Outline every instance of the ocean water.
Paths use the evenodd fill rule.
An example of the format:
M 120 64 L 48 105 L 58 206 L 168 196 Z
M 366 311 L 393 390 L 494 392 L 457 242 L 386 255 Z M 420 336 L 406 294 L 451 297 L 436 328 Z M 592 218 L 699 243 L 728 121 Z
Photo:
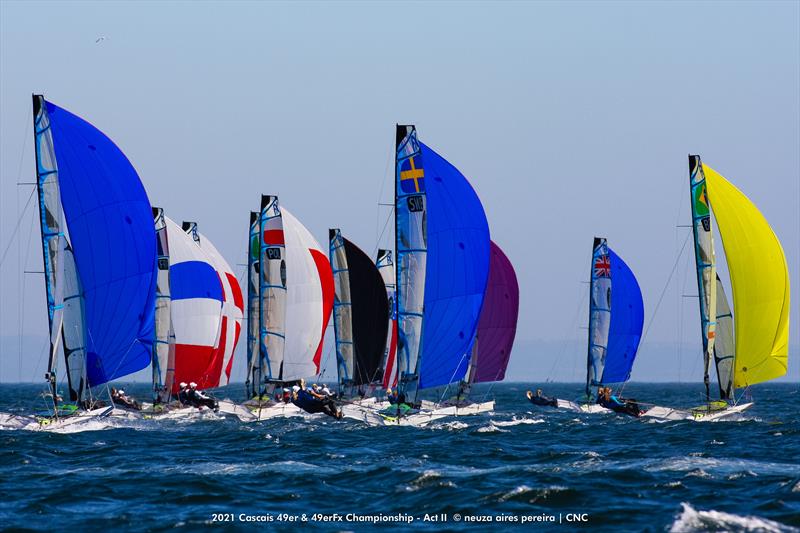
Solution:
M 222 530 L 372 530 L 376 519 L 386 531 L 513 529 L 543 531 L 588 528 L 610 531 L 798 531 L 800 527 L 800 385 L 765 385 L 754 388 L 755 405 L 741 422 L 698 423 L 689 421 L 661 423 L 615 415 L 579 414 L 533 407 L 523 395 L 534 384 L 498 384 L 488 392 L 497 402 L 494 414 L 445 419 L 424 427 L 368 427 L 356 421 L 336 421 L 321 415 L 244 424 L 232 419 L 188 421 L 102 421 L 72 433 L 0 430 L 0 529 L 119 531 L 195 530 L 206 527 Z M 625 395 L 670 406 L 688 406 L 699 400 L 700 384 L 629 384 Z M 0 412 L 28 413 L 43 406 L 40 385 L 1 385 Z M 565 398 L 578 397 L 580 384 L 545 384 L 545 393 Z M 218 397 L 244 398 L 243 385 L 232 385 L 219 391 Z M 146 385 L 128 385 L 125 390 L 146 398 Z M 480 398 L 489 388 L 478 388 L 475 396 Z

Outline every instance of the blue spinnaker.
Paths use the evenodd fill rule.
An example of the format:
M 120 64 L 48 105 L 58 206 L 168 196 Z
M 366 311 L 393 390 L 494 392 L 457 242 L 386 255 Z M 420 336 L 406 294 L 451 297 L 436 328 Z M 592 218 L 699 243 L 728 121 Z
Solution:
M 612 291 L 611 302 L 611 317 L 604 371 L 601 382 L 605 384 L 626 382 L 630 377 L 631 369 L 634 361 L 642 334 L 644 313 L 643 303 L 641 291 L 635 276 L 625 262 L 608 247 L 611 266 Z
M 156 239 L 150 202 L 135 170 L 120 149 L 105 135 L 86 121 L 49 102 L 47 106 L 58 164 L 61 199 L 85 300 L 87 354 L 86 369 L 89 386 L 95 386 L 143 369 L 150 363 L 154 336 L 154 320 L 157 273 L 156 264 Z
M 422 344 L 420 360 L 419 389 L 435 387 L 459 381 L 465 377 L 489 275 L 490 245 L 489 227 L 483 207 L 476 193 L 465 177 L 452 165 L 427 146 L 420 143 L 425 169 L 425 186 L 427 194 L 427 257 Z

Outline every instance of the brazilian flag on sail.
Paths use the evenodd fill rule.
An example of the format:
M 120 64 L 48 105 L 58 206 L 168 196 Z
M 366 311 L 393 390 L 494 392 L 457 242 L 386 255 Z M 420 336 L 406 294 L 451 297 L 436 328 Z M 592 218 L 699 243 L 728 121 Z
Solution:
M 695 214 L 697 217 L 708 216 L 710 213 L 705 181 L 704 181 L 693 188 L 693 199 Z

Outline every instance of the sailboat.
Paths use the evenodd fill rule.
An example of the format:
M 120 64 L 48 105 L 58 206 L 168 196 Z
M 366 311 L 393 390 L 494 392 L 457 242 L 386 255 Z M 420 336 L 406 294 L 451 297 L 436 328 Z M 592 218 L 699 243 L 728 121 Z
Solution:
M 247 321 L 248 343 L 248 364 L 246 386 L 250 399 L 241 406 L 229 401 L 220 402 L 220 411 L 236 415 L 242 421 L 253 421 L 278 416 L 301 415 L 302 411 L 293 404 L 275 400 L 272 396 L 304 379 L 319 375 L 324 336 L 334 303 L 334 284 L 332 271 L 325 253 L 306 227 L 283 206 L 279 205 L 278 196 L 262 195 L 260 212 L 251 213 L 248 248 L 248 312 Z
M 610 411 L 596 402 L 593 387 L 603 387 L 622 384 L 629 380 L 642 335 L 644 312 L 641 290 L 633 273 L 626 263 L 608 246 L 606 238 L 594 237 L 590 273 L 590 290 L 586 384 L 583 399 L 574 401 L 551 398 L 549 402 L 540 396 L 533 397 L 529 392 L 529 398 L 535 405 L 546 405 L 586 413 L 605 413 Z M 639 409 L 635 408 L 635 415 L 639 416 Z M 630 403 L 631 408 L 635 407 L 634 403 Z
M 185 222 L 180 226 L 164 214 L 162 209 L 154 208 L 159 254 L 159 279 L 156 302 L 156 341 L 152 365 L 155 412 L 161 412 L 178 393 L 180 382 L 195 382 L 199 391 L 225 385 L 229 382 L 234 352 L 241 328 L 243 305 L 241 290 L 231 268 L 207 237 L 199 233 L 195 222 Z M 170 405 L 170 419 L 178 415 L 195 414 L 196 408 L 178 412 L 180 405 Z
M 80 419 L 110 413 L 110 408 L 101 408 L 93 389 L 147 367 L 153 348 L 157 272 L 156 239 L 150 203 L 136 171 L 122 152 L 106 135 L 86 121 L 38 95 L 33 95 L 33 108 L 37 183 L 50 340 L 50 348 L 46 375 L 51 403 L 39 419 L 54 427 Z M 58 388 L 62 357 L 69 394 L 69 402 L 61 400 Z M 62 418 L 70 414 L 82 415 L 69 421 Z
M 489 273 L 490 244 L 488 223 L 480 200 L 466 178 L 451 164 L 419 140 L 414 125 L 398 125 L 396 129 L 395 210 L 396 295 L 393 314 L 397 319 L 397 385 L 401 396 L 413 405 L 419 405 L 419 392 L 460 382 L 466 376 Z M 362 419 L 371 424 L 421 425 L 456 412 L 454 406 L 444 409 L 400 410 L 401 401 L 393 412 L 371 413 L 364 411 Z
M 788 267 L 780 241 L 760 211 L 744 194 L 720 174 L 702 162 L 699 155 L 689 155 L 690 195 L 699 302 L 705 390 L 705 403 L 689 411 L 669 410 L 652 414 L 664 418 L 690 418 L 700 421 L 721 420 L 734 418 L 753 405 L 751 401 L 741 401 L 746 395 L 735 396 L 737 388 L 748 391 L 750 386 L 780 377 L 787 372 L 790 298 Z M 733 292 L 733 313 L 717 271 L 712 220 L 712 211 L 721 235 Z M 712 399 L 710 372 L 713 360 L 718 380 L 718 399 Z
M 330 261 L 334 279 L 335 295 L 333 313 L 338 376 L 339 396 L 347 398 L 364 398 L 376 388 L 382 385 L 385 370 L 381 365 L 385 360 L 390 316 L 386 286 L 378 266 L 358 247 L 342 235 L 340 229 L 330 229 L 329 234 Z M 374 402 L 373 397 L 368 400 Z
M 500 382 L 504 379 L 511 353 L 516 332 L 519 306 L 519 287 L 513 266 L 500 247 L 492 241 L 489 276 L 474 343 L 467 377 L 461 385 L 456 398 L 444 404 L 457 406 L 456 416 L 488 412 L 494 410 L 494 401 L 473 402 L 469 400 L 470 389 L 474 383 Z

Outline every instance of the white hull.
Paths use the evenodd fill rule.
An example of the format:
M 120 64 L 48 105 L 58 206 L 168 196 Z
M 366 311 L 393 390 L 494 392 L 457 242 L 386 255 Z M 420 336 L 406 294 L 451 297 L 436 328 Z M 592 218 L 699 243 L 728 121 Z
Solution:
M 441 407 L 434 410 L 435 413 L 441 412 L 444 409 L 450 409 L 451 407 L 455 407 L 455 411 L 452 416 L 464 416 L 475 415 L 494 411 L 495 403 L 493 399 L 492 401 L 477 403 L 469 403 L 461 405 Z
M 741 413 L 750 408 L 754 404 L 751 402 L 728 407 L 724 409 L 706 412 L 697 409 L 693 410 L 682 410 L 655 406 L 642 415 L 661 420 L 671 421 L 680 420 L 693 420 L 699 422 L 734 421 L 742 419 Z
M 342 417 L 361 421 L 371 426 L 407 426 L 422 427 L 436 420 L 455 415 L 457 408 L 454 406 L 442 408 L 434 410 L 424 410 L 416 413 L 398 417 L 384 416 L 376 409 L 370 406 L 363 406 L 353 403 L 342 406 Z
M 560 409 L 574 412 L 592 414 L 605 414 L 613 412 L 595 403 L 578 403 L 567 400 L 557 399 L 557 409 Z M 553 408 L 549 406 L 538 406 L 533 403 L 534 407 Z
M 225 414 L 234 416 L 243 422 L 254 422 L 273 418 L 286 417 L 305 416 L 307 413 L 292 403 L 270 403 L 260 408 L 255 406 L 236 404 L 228 399 L 219 401 L 219 412 Z
M 219 418 L 213 410 L 206 407 L 197 408 L 197 407 L 188 406 L 186 407 L 179 407 L 170 409 L 156 413 L 145 413 L 142 415 L 146 418 L 156 420 L 173 420 L 196 419 L 212 419 Z

